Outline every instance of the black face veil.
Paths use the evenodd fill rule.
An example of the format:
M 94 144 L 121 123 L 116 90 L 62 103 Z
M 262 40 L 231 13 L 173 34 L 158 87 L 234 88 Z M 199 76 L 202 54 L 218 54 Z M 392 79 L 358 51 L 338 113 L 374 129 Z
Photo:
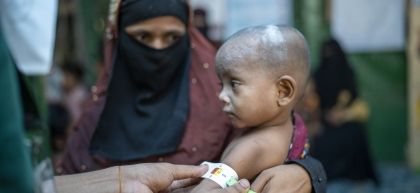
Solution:
M 121 5 L 119 24 L 119 33 L 114 61 L 112 77 L 109 85 L 106 103 L 90 145 L 90 152 L 114 160 L 128 160 L 144 158 L 149 156 L 169 153 L 175 151 L 182 138 L 189 111 L 189 86 L 190 44 L 188 34 L 183 35 L 178 41 L 166 48 L 158 50 L 139 43 L 125 32 L 125 28 L 140 21 L 161 16 L 174 16 L 183 22 L 187 28 L 189 13 L 188 5 L 182 0 L 124 0 Z

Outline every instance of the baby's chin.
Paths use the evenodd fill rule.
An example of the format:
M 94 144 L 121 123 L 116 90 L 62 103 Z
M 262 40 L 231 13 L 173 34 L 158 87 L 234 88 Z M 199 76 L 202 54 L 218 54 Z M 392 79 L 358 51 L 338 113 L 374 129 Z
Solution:
M 245 130 L 249 128 L 249 126 L 238 120 L 234 118 L 232 118 L 234 119 L 230 118 L 231 123 L 235 129 L 238 129 Z
M 235 129 L 241 129 L 246 130 L 244 129 L 250 128 L 249 125 L 240 120 L 237 116 L 231 113 L 227 113 L 228 116 L 231 123 Z

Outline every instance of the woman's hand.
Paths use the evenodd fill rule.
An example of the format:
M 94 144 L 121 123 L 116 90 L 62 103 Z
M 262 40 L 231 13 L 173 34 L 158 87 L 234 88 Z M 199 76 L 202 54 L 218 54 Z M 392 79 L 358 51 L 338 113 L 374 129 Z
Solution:
M 143 164 L 138 164 L 134 165 L 120 166 L 119 174 L 121 179 L 121 192 L 128 193 L 134 192 L 151 193 L 165 191 L 170 191 L 177 188 L 182 188 L 191 184 L 194 180 L 204 174 L 207 170 L 207 166 L 197 166 L 177 165 L 166 163 L 147 163 Z
M 309 174 L 301 166 L 294 164 L 289 164 L 287 165 L 282 165 L 273 167 L 262 172 L 251 185 L 251 189 L 258 193 L 310 193 L 312 189 L 311 180 Z
M 107 193 L 111 192 L 126 193 L 130 193 L 139 192 L 143 193 L 166 192 L 176 188 L 182 188 L 189 185 L 195 180 L 196 180 L 208 170 L 207 166 L 198 166 L 176 165 L 165 163 L 145 163 L 141 164 L 121 166 L 112 167 L 96 171 L 71 175 L 55 176 L 55 186 L 58 193 L 71 193 L 75 192 L 82 193 Z

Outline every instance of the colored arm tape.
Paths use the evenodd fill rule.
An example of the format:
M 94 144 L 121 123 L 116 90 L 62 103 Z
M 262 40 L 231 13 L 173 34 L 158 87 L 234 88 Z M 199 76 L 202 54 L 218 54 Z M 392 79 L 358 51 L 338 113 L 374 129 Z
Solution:
M 227 182 L 227 186 L 229 187 L 234 185 L 239 182 L 233 178 L 232 178 Z M 256 193 L 256 192 L 250 189 L 246 192 L 249 193 Z
M 208 165 L 209 169 L 208 170 L 202 177 L 202 178 L 206 178 L 211 180 L 215 182 L 221 186 L 222 188 L 226 188 L 227 186 L 227 182 L 232 178 L 236 180 L 238 180 L 238 176 L 236 172 L 229 166 L 225 164 L 221 163 L 204 162 L 200 165 Z
M 200 165 L 208 165 L 209 169 L 208 170 L 202 177 L 202 178 L 206 178 L 211 180 L 215 182 L 221 186 L 223 188 L 224 188 L 235 185 L 238 181 L 238 176 L 236 172 L 229 166 L 225 164 L 221 163 L 204 162 Z M 257 193 L 253 191 L 249 189 L 247 193 Z

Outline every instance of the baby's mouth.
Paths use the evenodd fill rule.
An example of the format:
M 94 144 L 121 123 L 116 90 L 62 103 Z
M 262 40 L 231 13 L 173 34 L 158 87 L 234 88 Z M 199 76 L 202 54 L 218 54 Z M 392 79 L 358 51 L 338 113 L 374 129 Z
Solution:
M 225 112 L 228 116 L 231 120 L 232 119 L 236 118 L 235 114 L 234 113 L 229 111 L 225 111 Z
M 223 107 L 223 112 L 227 114 L 228 115 L 233 114 L 233 113 L 230 109 L 225 107 L 224 109 Z
M 236 118 L 236 116 L 232 108 L 228 106 L 226 106 L 223 108 L 223 112 L 227 114 L 225 115 L 229 115 L 228 116 L 231 120 L 235 118 Z

